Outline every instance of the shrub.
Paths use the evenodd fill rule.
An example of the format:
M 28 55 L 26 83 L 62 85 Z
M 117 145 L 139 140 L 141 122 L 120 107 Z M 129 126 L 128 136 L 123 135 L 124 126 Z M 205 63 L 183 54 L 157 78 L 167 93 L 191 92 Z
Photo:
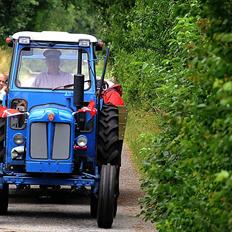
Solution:
M 232 231 L 231 208 L 231 189 L 232 177 L 231 173 L 232 165 L 231 158 L 232 142 L 232 115 L 231 111 L 232 99 L 232 73 L 231 56 L 232 42 L 231 29 L 232 5 L 230 0 L 195 0 L 165 1 L 137 0 L 129 11 L 127 7 L 126 15 L 121 14 L 123 22 L 122 39 L 111 37 L 115 62 L 113 72 L 124 87 L 127 103 L 140 108 L 158 113 L 161 119 L 161 132 L 152 139 L 153 143 L 146 143 L 147 159 L 144 166 L 145 174 L 142 185 L 146 195 L 142 201 L 142 214 L 146 220 L 155 222 L 159 231 L 171 232 Z M 117 31 L 121 31 L 115 20 L 113 25 L 117 25 Z

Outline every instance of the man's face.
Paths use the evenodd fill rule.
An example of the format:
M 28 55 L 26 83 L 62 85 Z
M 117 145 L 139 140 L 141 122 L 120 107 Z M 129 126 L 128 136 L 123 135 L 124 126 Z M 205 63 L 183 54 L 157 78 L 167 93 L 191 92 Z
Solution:
M 59 67 L 60 63 L 60 60 L 57 58 L 48 58 L 46 61 L 48 66 L 51 67 Z
M 5 84 L 6 80 L 6 77 L 2 74 L 0 74 L 0 91 L 5 85 L 6 87 L 6 82 Z
M 53 72 L 57 72 L 59 69 L 60 62 L 59 58 L 50 57 L 46 59 L 46 62 L 48 67 L 48 71 Z

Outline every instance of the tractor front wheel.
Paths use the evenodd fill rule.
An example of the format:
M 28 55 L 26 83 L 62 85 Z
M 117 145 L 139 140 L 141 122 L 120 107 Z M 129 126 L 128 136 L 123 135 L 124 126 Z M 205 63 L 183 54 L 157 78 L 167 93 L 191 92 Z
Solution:
M 99 227 L 102 228 L 111 228 L 113 222 L 115 211 L 115 205 L 117 205 L 116 200 L 117 202 L 116 189 L 116 180 L 117 176 L 116 171 L 116 167 L 113 165 L 108 164 L 106 165 L 102 165 L 100 181 L 100 182 L 98 201 L 97 222 Z
M 8 207 L 8 199 L 9 189 L 9 185 L 7 184 L 3 184 L 2 190 L 1 188 L 0 191 L 0 215 L 5 215 L 7 213 Z

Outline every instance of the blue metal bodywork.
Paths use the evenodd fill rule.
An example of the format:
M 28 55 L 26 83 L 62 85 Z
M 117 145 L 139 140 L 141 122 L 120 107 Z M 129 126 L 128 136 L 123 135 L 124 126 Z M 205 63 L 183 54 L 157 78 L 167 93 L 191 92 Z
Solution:
M 3 183 L 21 185 L 69 185 L 78 187 L 83 186 L 91 186 L 96 188 L 99 180 L 98 168 L 96 164 L 96 116 L 94 119 L 93 128 L 89 131 L 77 131 L 78 126 L 73 113 L 77 110 L 73 100 L 73 90 L 62 89 L 56 90 L 28 88 L 23 88 L 17 87 L 16 82 L 17 72 L 20 59 L 20 51 L 29 45 L 22 45 L 16 42 L 14 48 L 9 79 L 9 92 L 2 104 L 10 108 L 14 99 L 24 99 L 27 103 L 27 110 L 28 114 L 26 126 L 20 129 L 10 128 L 10 117 L 6 120 L 5 143 L 5 158 L 3 163 L 0 163 L 0 189 Z M 47 137 L 48 144 L 47 145 L 48 154 L 46 159 L 36 159 L 32 157 L 30 152 L 31 124 L 41 122 L 46 123 Z M 52 159 L 52 145 L 54 137 L 54 128 L 57 123 L 62 123 L 70 126 L 70 134 L 69 153 L 67 159 Z M 94 72 L 95 68 L 94 63 L 94 49 L 92 44 L 89 48 L 81 48 L 88 54 L 91 84 L 89 89 L 84 92 L 84 101 L 86 104 L 92 100 L 94 101 L 97 108 L 96 86 Z M 25 141 L 23 145 L 25 148 L 25 155 L 24 159 L 18 160 L 12 159 L 11 153 L 13 148 L 18 146 L 13 139 L 15 134 L 21 134 L 25 137 Z M 81 134 L 85 135 L 88 139 L 88 143 L 87 150 L 74 150 L 74 146 L 77 136 Z M 78 44 L 53 44 L 52 48 L 58 49 L 65 48 L 79 49 Z M 49 43 L 43 43 L 39 44 L 32 41 L 30 47 L 49 48 Z M 87 174 L 85 169 L 82 169 L 86 162 L 92 169 Z M 54 120 L 49 122 L 48 115 L 54 113 Z M 87 114 L 87 120 L 90 120 L 90 116 Z

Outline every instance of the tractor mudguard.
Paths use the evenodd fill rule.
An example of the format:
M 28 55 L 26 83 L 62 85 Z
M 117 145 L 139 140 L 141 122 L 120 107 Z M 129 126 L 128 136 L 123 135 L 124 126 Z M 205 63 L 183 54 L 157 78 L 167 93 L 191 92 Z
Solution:
M 114 85 L 110 87 L 104 91 L 102 93 L 102 97 L 105 105 L 106 104 L 110 104 L 116 106 L 123 106 L 124 104 L 124 102 L 122 98 L 122 89 L 121 85 L 117 84 L 114 84 Z

